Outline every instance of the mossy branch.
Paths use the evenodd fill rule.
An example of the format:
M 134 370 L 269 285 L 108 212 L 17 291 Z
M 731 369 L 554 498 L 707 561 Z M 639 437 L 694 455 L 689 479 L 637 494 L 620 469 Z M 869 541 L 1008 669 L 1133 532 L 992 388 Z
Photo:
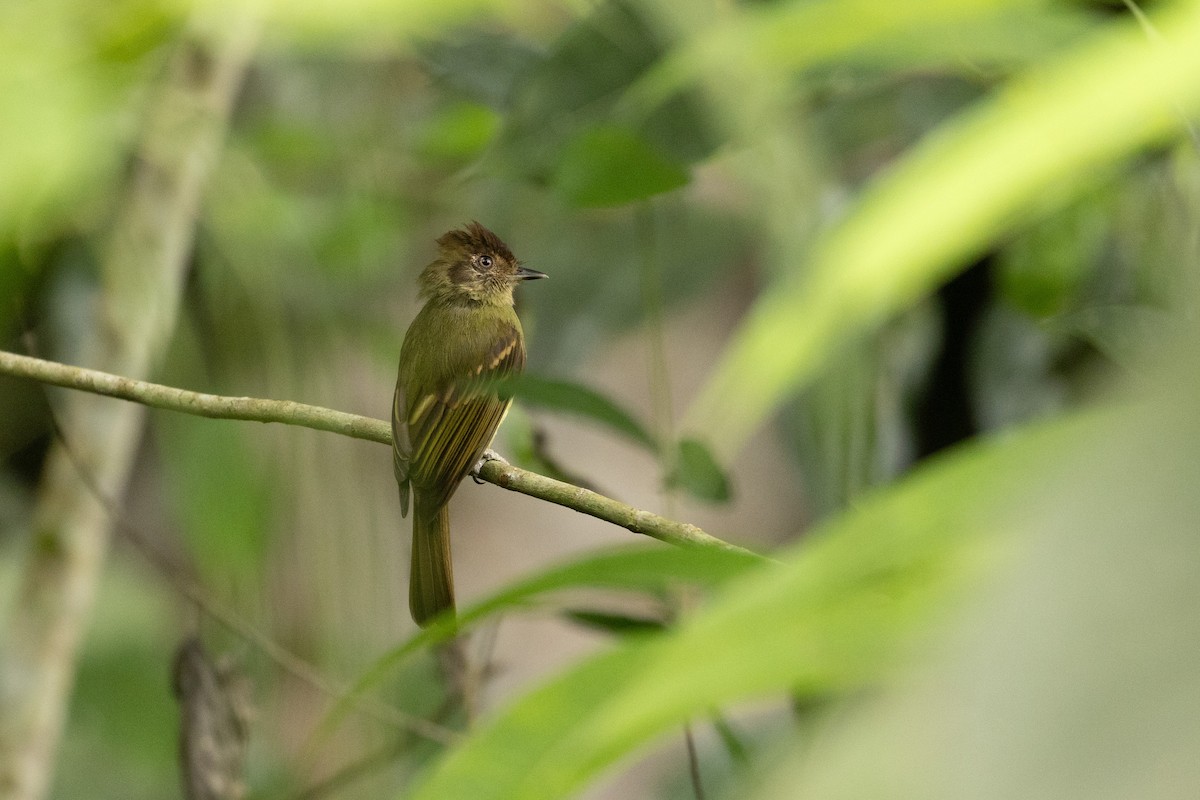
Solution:
M 289 424 L 391 445 L 391 429 L 386 421 L 301 403 L 258 398 L 224 396 L 195 392 L 4 351 L 0 351 L 0 373 L 34 380 L 48 384 L 122 399 L 153 407 L 212 418 Z M 669 519 L 628 505 L 583 488 L 516 467 L 499 458 L 490 458 L 479 470 L 479 478 L 500 487 L 563 506 L 673 545 L 708 547 L 744 553 L 750 552 L 713 536 L 694 525 Z

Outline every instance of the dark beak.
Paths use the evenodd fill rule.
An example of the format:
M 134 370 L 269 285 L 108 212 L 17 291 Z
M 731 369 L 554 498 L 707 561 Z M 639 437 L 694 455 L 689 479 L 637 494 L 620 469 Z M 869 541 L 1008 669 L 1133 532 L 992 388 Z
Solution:
M 524 266 L 519 266 L 516 272 L 516 279 L 520 281 L 539 279 L 549 277 L 545 273 L 535 270 L 529 268 Z

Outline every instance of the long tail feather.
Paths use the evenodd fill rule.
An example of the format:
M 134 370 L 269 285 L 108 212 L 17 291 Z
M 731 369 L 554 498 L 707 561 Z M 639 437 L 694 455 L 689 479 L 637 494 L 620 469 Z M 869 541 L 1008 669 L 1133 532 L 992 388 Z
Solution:
M 440 614 L 455 607 L 448 511 L 445 505 L 434 505 L 418 491 L 413 491 L 413 536 L 410 581 L 410 609 L 416 623 L 423 627 Z

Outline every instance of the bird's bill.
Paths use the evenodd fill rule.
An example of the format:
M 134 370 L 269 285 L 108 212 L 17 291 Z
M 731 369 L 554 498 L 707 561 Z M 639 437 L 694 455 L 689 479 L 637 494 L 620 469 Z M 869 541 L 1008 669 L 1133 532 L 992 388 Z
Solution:
M 549 277 L 544 273 L 521 265 L 517 270 L 515 275 L 516 279 L 521 281 L 539 279 Z

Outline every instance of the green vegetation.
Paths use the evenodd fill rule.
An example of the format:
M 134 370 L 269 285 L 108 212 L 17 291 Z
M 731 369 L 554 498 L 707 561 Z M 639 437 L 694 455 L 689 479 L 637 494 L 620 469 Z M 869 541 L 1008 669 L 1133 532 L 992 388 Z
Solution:
M 50 795 L 61 800 L 178 797 L 177 723 L 169 676 L 175 646 L 193 632 L 240 666 L 254 707 L 245 784 L 252 799 L 619 797 L 607 782 L 655 753 L 639 797 L 693 797 L 682 731 L 692 729 L 706 798 L 1191 798 L 1200 784 L 1200 580 L 1200 358 L 1200 4 L 1023 0 L 784 0 L 739 4 L 622 0 L 592 4 L 311 1 L 263 3 L 260 38 L 202 196 L 179 311 L 150 380 L 206 392 L 288 399 L 387 418 L 402 333 L 416 308 L 415 281 L 442 230 L 478 218 L 550 278 L 520 297 L 530 362 L 495 448 L 517 463 L 708 530 L 771 558 L 647 545 L 568 510 L 465 482 L 453 504 L 461 619 L 486 712 L 473 721 L 442 674 L 451 625 L 415 631 L 405 608 L 408 540 L 385 447 L 324 432 L 149 412 L 133 475 L 115 512 L 176 569 L 167 577 L 118 531 L 83 645 Z M 0 336 L 3 348 L 73 362 L 96 330 L 95 297 L 124 290 L 103 267 L 130 178 L 178 43 L 221 28 L 230 8 L 210 0 L 9 0 L 0 14 Z M 0 638 L 20 611 L 20 574 L 38 540 L 32 518 L 61 391 L 0 377 Z M 184 573 L 267 638 L 312 665 L 324 688 L 298 677 L 261 645 L 213 621 L 177 592 Z M 436 721 L 435 733 L 407 730 L 404 713 Z M 482 670 L 494 641 L 501 655 L 497 674 Z

